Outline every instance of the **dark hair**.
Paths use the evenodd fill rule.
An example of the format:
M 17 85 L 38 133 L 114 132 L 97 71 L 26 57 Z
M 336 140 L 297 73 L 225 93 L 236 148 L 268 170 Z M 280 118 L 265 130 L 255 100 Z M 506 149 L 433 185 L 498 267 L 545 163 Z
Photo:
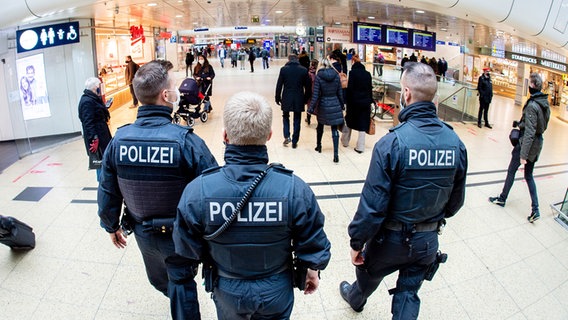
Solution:
M 298 56 L 295 54 L 290 54 L 288 57 L 288 61 L 292 62 L 294 61 L 298 61 Z
M 33 65 L 30 65 L 26 67 L 26 73 L 31 70 L 31 72 L 35 73 L 35 69 Z
M 543 82 L 541 76 L 537 73 L 531 73 L 529 79 L 530 77 L 530 83 L 532 83 L 534 88 L 539 91 L 541 91 Z

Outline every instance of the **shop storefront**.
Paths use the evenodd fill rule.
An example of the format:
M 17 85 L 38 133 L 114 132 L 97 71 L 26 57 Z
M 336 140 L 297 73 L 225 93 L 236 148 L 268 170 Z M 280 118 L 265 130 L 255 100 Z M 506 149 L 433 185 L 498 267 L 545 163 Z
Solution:
M 125 60 L 126 56 L 130 55 L 133 61 L 140 65 L 145 63 L 154 59 L 155 41 L 152 33 L 148 31 L 142 26 L 132 26 L 130 30 L 120 29 L 96 28 L 95 33 L 96 50 L 97 54 L 96 58 L 98 73 L 105 86 L 105 92 L 106 98 L 110 97 L 114 97 L 113 107 L 120 106 L 130 101 L 131 97 L 129 92 L 129 88 L 125 80 Z

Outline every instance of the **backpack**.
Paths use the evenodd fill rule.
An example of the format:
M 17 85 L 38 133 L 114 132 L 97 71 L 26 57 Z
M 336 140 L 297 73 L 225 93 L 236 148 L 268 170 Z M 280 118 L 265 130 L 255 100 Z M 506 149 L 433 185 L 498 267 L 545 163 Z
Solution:
M 348 87 L 348 78 L 346 74 L 342 72 L 339 72 L 335 67 L 331 67 L 338 73 L 340 79 L 341 87 L 344 89 Z

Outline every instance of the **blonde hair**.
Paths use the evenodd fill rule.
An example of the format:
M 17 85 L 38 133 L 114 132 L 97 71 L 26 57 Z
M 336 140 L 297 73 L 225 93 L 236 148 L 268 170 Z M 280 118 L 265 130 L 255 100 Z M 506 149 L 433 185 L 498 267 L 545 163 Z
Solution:
M 272 109 L 264 97 L 252 92 L 240 92 L 229 98 L 224 108 L 223 119 L 225 129 L 229 143 L 233 145 L 265 145 L 271 131 L 272 121 Z

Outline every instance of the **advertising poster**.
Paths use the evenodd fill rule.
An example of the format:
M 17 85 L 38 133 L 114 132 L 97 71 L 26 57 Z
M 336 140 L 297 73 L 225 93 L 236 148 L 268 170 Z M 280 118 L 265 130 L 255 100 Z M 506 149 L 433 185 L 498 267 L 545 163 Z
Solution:
M 24 120 L 28 120 L 49 117 L 51 116 L 48 97 L 45 73 L 43 54 L 35 55 L 20 59 L 17 60 L 17 64 L 18 86 L 20 94 L 20 99 L 22 107 Z
M 473 79 L 472 75 L 473 67 L 473 56 L 469 55 L 468 55 L 464 58 L 466 58 L 465 65 L 464 63 L 463 69 L 464 81 L 468 81 L 471 82 Z
M 325 41 L 329 43 L 347 43 L 351 42 L 351 31 L 352 30 L 345 28 L 324 27 L 324 33 Z

